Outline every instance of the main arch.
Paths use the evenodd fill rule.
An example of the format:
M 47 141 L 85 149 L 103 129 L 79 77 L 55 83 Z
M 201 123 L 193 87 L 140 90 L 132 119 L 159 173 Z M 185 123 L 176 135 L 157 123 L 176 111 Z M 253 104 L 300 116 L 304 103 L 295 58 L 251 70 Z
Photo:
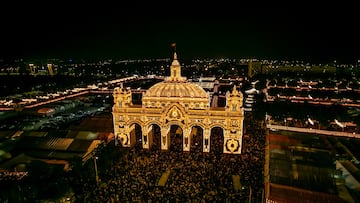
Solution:
M 210 107 L 211 98 L 209 93 L 199 86 L 187 81 L 186 78 L 181 76 L 181 67 L 175 51 L 174 56 L 170 69 L 170 76 L 163 81 L 154 85 L 142 95 L 142 105 L 134 105 L 131 100 L 132 96 L 131 90 L 123 87 L 118 87 L 114 89 L 113 95 L 114 99 L 113 113 L 114 130 L 115 138 L 119 140 L 124 147 L 132 147 L 136 144 L 135 141 L 132 124 L 137 123 L 141 126 L 142 138 L 142 147 L 145 149 L 150 149 L 153 143 L 152 123 L 160 126 L 161 141 L 160 145 L 162 150 L 168 150 L 170 146 L 170 129 L 172 125 L 178 125 L 182 130 L 182 147 L 183 151 L 191 151 L 192 126 L 200 126 L 203 131 L 203 137 L 202 148 L 203 152 L 210 152 L 210 134 L 213 126 L 221 126 L 224 130 L 223 138 L 224 148 L 223 152 L 233 154 L 241 154 L 243 133 L 243 122 L 244 118 L 243 103 L 243 94 L 234 87 L 233 90 L 226 93 L 226 107 Z

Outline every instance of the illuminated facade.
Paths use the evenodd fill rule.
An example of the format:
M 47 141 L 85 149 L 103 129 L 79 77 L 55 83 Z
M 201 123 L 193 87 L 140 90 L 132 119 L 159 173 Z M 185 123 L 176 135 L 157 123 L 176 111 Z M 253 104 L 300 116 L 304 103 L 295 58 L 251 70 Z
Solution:
M 142 105 L 134 105 L 132 102 L 132 95 L 131 90 L 123 87 L 116 87 L 113 94 L 114 98 L 113 114 L 114 130 L 115 136 L 121 143 L 125 147 L 133 147 L 137 141 L 135 133 L 135 125 L 141 126 L 141 141 L 143 149 L 150 149 L 153 144 L 155 132 L 154 131 L 154 125 L 157 125 L 160 130 L 160 140 L 161 150 L 169 150 L 171 142 L 170 130 L 172 126 L 176 126 L 181 129 L 182 143 L 182 147 L 183 151 L 190 151 L 194 128 L 201 128 L 203 133 L 202 138 L 202 152 L 210 152 L 211 144 L 210 136 L 213 128 L 218 127 L 222 129 L 223 145 L 223 153 L 241 154 L 242 145 L 244 112 L 242 107 L 243 101 L 243 96 L 241 92 L 236 90 L 235 85 L 231 92 L 227 92 L 226 97 L 226 106 L 212 108 L 210 105 L 211 98 L 209 93 L 199 86 L 187 81 L 186 78 L 181 76 L 181 67 L 175 52 L 174 57 L 170 69 L 170 76 L 163 81 L 154 85 L 145 92 L 142 96 Z

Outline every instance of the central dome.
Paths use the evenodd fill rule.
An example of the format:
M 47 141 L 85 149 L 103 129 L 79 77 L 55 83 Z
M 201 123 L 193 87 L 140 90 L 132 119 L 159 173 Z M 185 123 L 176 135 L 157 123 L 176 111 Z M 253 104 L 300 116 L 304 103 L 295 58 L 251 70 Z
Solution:
M 156 84 L 147 90 L 144 96 L 145 97 L 176 97 L 197 98 L 208 98 L 208 94 L 204 91 L 204 89 L 199 86 L 192 83 L 186 82 L 185 82 L 164 81 Z
M 165 79 L 165 81 L 156 84 L 147 90 L 144 94 L 142 99 L 144 106 L 159 107 L 161 102 L 163 104 L 170 102 L 171 103 L 180 103 L 195 107 L 200 106 L 199 108 L 207 108 L 209 103 L 209 94 L 200 86 L 187 81 L 186 82 L 186 78 L 181 76 L 181 67 L 179 62 L 178 62 L 176 53 L 174 53 L 174 59 L 171 65 L 170 70 L 170 76 Z

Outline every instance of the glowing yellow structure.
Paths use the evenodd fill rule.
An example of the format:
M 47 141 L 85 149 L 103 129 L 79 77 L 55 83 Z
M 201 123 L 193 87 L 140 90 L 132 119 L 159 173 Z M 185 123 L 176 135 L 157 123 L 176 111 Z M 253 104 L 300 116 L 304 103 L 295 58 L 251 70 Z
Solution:
M 47 68 L 48 68 L 49 75 L 53 76 L 54 74 L 53 67 L 52 69 L 53 65 L 54 64 L 47 64 Z
M 141 140 L 143 148 L 150 149 L 153 143 L 154 134 L 152 126 L 157 125 L 160 129 L 160 144 L 162 150 L 169 150 L 171 142 L 170 129 L 174 125 L 181 129 L 182 135 L 182 147 L 183 151 L 190 151 L 194 127 L 201 127 L 203 132 L 202 141 L 202 148 L 203 152 L 210 152 L 211 146 L 210 138 L 212 129 L 219 126 L 223 131 L 223 153 L 241 154 L 242 145 L 244 112 L 242 107 L 243 101 L 243 96 L 241 92 L 236 90 L 235 85 L 231 92 L 227 92 L 226 97 L 226 107 L 221 107 L 211 108 L 210 103 L 211 99 L 209 93 L 199 86 L 187 81 L 186 78 L 181 76 L 181 67 L 175 51 L 174 56 L 170 69 L 170 76 L 163 81 L 154 85 L 143 94 L 141 106 L 132 104 L 132 95 L 131 90 L 123 87 L 118 87 L 114 89 L 113 98 L 114 96 L 113 117 L 115 138 L 120 141 L 124 147 L 133 147 L 137 141 L 135 133 L 135 125 L 138 124 L 141 128 L 141 132 L 142 136 Z

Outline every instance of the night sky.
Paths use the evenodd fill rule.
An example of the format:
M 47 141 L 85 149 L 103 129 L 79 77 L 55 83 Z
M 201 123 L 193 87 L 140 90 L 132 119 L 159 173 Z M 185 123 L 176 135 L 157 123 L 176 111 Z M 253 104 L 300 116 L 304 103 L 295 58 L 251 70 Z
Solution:
M 207 10 L 198 7 L 188 12 L 181 7 L 171 6 L 166 8 L 141 6 L 129 8 L 116 5 L 99 6 L 95 4 L 91 6 L 71 5 L 70 3 L 65 5 L 45 5 L 46 9 L 34 6 L 28 7 L 24 6 L 20 9 L 4 9 L 1 13 L 1 36 L 0 57 L 5 58 L 69 58 L 102 59 L 166 58 L 171 56 L 171 43 L 176 42 L 178 55 L 184 58 L 204 57 L 208 58 L 221 57 L 250 57 L 271 59 L 302 60 L 313 62 L 331 62 L 335 60 L 342 62 L 355 62 L 360 59 L 359 50 L 359 17 L 355 6 L 339 7 L 335 5 L 329 8 L 303 6 L 271 7 L 246 6 L 233 8 L 229 7 L 220 7 Z

